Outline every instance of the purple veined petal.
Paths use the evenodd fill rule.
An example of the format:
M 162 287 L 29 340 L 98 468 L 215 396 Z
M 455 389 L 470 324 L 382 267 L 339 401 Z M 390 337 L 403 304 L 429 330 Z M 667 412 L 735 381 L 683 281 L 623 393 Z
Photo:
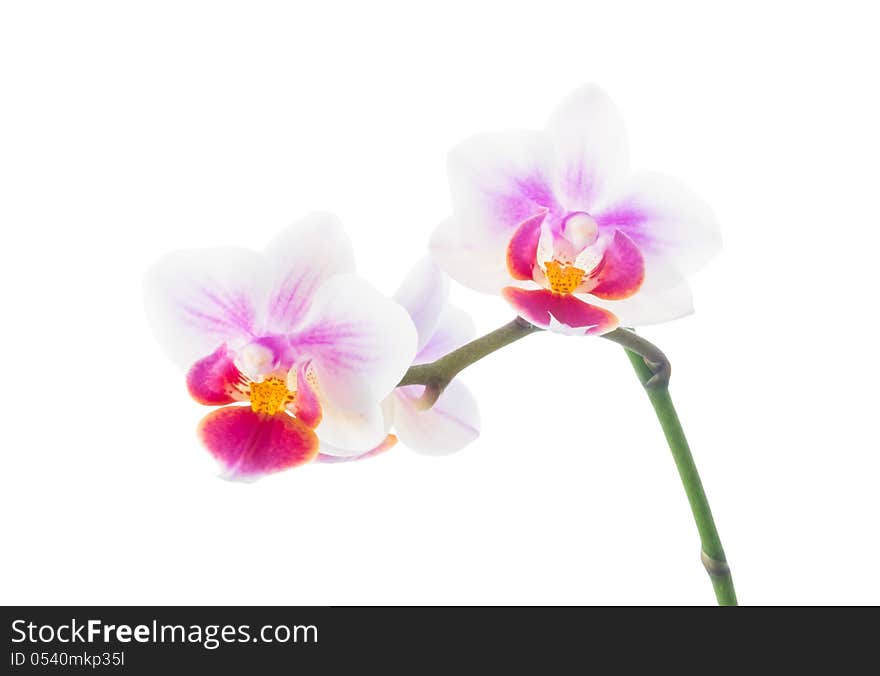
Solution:
M 299 330 L 290 335 L 291 346 L 304 357 L 311 359 L 316 374 L 322 401 L 347 410 L 361 411 L 380 402 L 392 391 L 411 364 L 416 352 L 416 331 L 412 321 L 404 308 L 389 298 L 383 296 L 365 281 L 354 275 L 336 275 L 323 284 L 313 296 L 311 307 Z
M 631 176 L 594 216 L 602 229 L 618 229 L 630 237 L 642 252 L 646 259 L 664 259 L 686 276 L 698 270 L 721 249 L 720 230 L 711 209 L 698 197 L 676 179 L 653 172 L 640 172 Z
M 442 357 L 472 340 L 476 334 L 474 322 L 468 313 L 454 306 L 446 305 L 433 333 L 427 342 L 417 354 L 414 361 L 415 364 L 428 363 Z
M 556 160 L 556 189 L 560 199 L 569 211 L 590 211 L 628 174 L 628 150 L 627 137 L 622 117 L 616 106 L 602 90 L 594 85 L 587 85 L 576 90 L 564 99 L 549 119 L 546 129 L 553 143 Z
M 471 238 L 486 241 L 502 236 L 507 242 L 518 225 L 544 208 L 560 216 L 563 210 L 553 191 L 554 167 L 553 148 L 549 138 L 543 132 L 520 131 L 476 135 L 461 143 L 450 152 L 448 163 L 448 171 L 454 215 L 469 224 Z
M 611 301 L 590 297 L 586 297 L 590 303 L 613 312 L 618 318 L 621 326 L 636 327 L 660 323 L 680 318 L 693 313 L 693 300 L 688 282 L 671 264 L 661 259 L 646 259 L 645 279 L 637 294 L 623 300 Z
M 394 298 L 409 314 L 415 326 L 418 337 L 417 349 L 421 350 L 433 334 L 449 297 L 449 280 L 432 257 L 428 256 L 417 263 L 408 274 L 396 293 Z
M 411 386 L 400 388 L 394 393 L 394 427 L 397 435 L 402 443 L 416 452 L 429 455 L 446 455 L 462 449 L 478 437 L 481 424 L 479 410 L 475 399 L 467 387 L 457 380 L 453 380 L 432 408 L 422 411 L 418 406 L 417 401 L 424 391 L 424 386 Z
M 212 411 L 201 421 L 198 432 L 203 443 L 222 467 L 222 476 L 227 479 L 243 481 L 253 481 L 265 475 L 294 467 L 312 461 L 318 453 L 318 440 L 313 431 L 285 412 L 269 416 L 253 412 L 249 406 L 226 406 Z
M 510 283 L 511 277 L 507 264 L 507 250 L 510 234 L 502 233 L 490 236 L 483 233 L 481 237 L 467 220 L 449 219 L 439 225 L 432 235 L 430 246 L 431 253 L 442 270 L 451 278 L 465 286 L 483 293 L 499 294 L 501 289 Z
M 198 360 L 212 353 L 222 344 L 237 346 L 249 341 L 262 324 L 267 285 L 266 264 L 261 254 L 241 248 L 220 247 L 172 252 L 161 259 L 147 272 L 144 284 L 146 314 L 159 343 L 173 360 L 186 370 Z
M 268 333 L 287 333 L 300 322 L 308 310 L 312 297 L 320 286 L 334 275 L 355 272 L 355 262 L 351 243 L 339 220 L 330 213 L 313 213 L 298 221 L 275 237 L 265 249 L 264 253 L 270 267 L 271 285 L 268 298 L 266 329 Z

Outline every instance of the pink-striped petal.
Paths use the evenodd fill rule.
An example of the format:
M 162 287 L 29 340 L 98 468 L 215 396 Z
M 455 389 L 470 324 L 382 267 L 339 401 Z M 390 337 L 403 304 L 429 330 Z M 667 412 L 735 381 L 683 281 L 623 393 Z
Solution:
M 331 449 L 337 454 L 333 454 L 322 452 L 328 446 L 322 442 L 321 446 L 322 450 L 316 458 L 316 462 L 325 463 L 338 463 L 356 461 L 375 457 L 391 449 L 398 443 L 398 437 L 390 433 L 378 446 L 364 453 L 355 456 L 341 455 L 338 449 Z
M 503 297 L 515 308 L 519 315 L 531 323 L 541 328 L 555 328 L 556 324 L 573 329 L 580 335 L 593 335 L 605 333 L 617 327 L 618 323 L 617 317 L 611 312 L 587 303 L 572 295 L 559 295 L 545 289 L 531 290 L 508 287 L 503 290 Z
M 471 238 L 483 240 L 499 234 L 504 235 L 506 242 L 520 223 L 544 209 L 561 213 L 562 209 L 553 192 L 553 147 L 545 133 L 523 131 L 476 135 L 458 145 L 449 155 L 448 168 L 451 194 L 455 216 L 472 225 Z
M 203 418 L 199 427 L 199 435 L 203 443 L 220 464 L 225 478 L 240 480 L 254 480 L 262 476 L 307 463 L 314 459 L 318 452 L 319 443 L 315 433 L 301 422 L 285 413 L 268 416 L 253 412 L 249 406 L 227 406 L 213 411 Z
M 557 190 L 560 197 L 570 211 L 582 210 L 590 212 L 628 172 L 628 147 L 623 119 L 616 106 L 602 90 L 594 85 L 587 85 L 573 92 L 559 105 L 547 124 L 547 132 L 552 139 L 558 161 L 557 174 Z
M 638 248 L 627 235 L 619 231 L 615 231 L 596 270 L 590 276 L 583 290 L 596 297 L 608 300 L 621 300 L 634 295 L 642 285 L 645 275 L 645 262 Z
M 507 262 L 510 273 L 513 278 L 519 280 L 531 280 L 533 276 L 533 269 L 536 263 L 536 256 L 541 233 L 541 226 L 545 219 L 548 210 L 542 210 L 537 214 L 523 221 L 516 230 L 510 240 L 507 251 Z
M 296 370 L 296 394 L 292 405 L 293 411 L 298 419 L 309 428 L 314 429 L 319 425 L 322 419 L 322 408 L 317 393 L 314 373 L 311 369 L 311 361 L 304 361 Z
M 304 319 L 300 330 L 290 336 L 292 347 L 300 354 L 312 360 L 323 400 L 332 401 L 335 406 L 352 411 L 361 411 L 378 405 L 394 388 L 413 361 L 417 340 L 415 328 L 406 311 L 398 304 L 382 295 L 362 279 L 353 275 L 337 275 L 323 284 L 313 298 L 309 313 Z
M 313 213 L 300 220 L 276 236 L 265 249 L 264 253 L 271 276 L 267 308 L 266 331 L 270 333 L 287 333 L 298 324 L 308 310 L 311 299 L 321 284 L 337 274 L 353 273 L 355 269 L 354 255 L 351 243 L 340 222 L 334 215 L 326 213 Z
M 721 249 L 720 229 L 709 206 L 676 179 L 652 172 L 641 172 L 633 175 L 594 217 L 603 230 L 617 229 L 625 233 L 638 247 L 646 259 L 664 259 L 685 275 L 694 273 Z
M 211 354 L 196 362 L 187 373 L 187 385 L 190 395 L 199 403 L 206 405 L 216 406 L 229 404 L 246 398 L 242 391 L 246 383 L 245 379 L 233 362 L 232 358 L 225 345 L 221 346 Z
M 260 329 L 265 305 L 266 265 L 262 255 L 245 249 L 220 247 L 172 252 L 161 259 L 147 273 L 144 286 L 146 313 L 158 341 L 172 359 L 185 369 L 224 343 L 234 348 L 251 340 Z

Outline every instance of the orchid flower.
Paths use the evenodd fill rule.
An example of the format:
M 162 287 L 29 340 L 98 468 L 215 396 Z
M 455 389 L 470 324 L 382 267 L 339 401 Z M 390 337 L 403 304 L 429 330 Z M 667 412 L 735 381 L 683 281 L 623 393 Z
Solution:
M 455 378 L 446 388 L 430 409 L 423 410 L 420 400 L 425 388 L 419 384 L 397 388 L 392 397 L 394 430 L 402 443 L 417 452 L 432 455 L 443 455 L 459 450 L 474 440 L 479 435 L 480 419 L 477 403 L 467 387 Z M 419 342 L 413 364 L 425 364 L 440 358 L 475 338 L 475 327 L 469 315 L 462 310 L 449 304 L 449 279 L 429 256 L 419 262 L 410 272 L 394 297 L 408 312 L 416 327 Z
M 438 227 L 432 240 L 432 251 L 445 271 L 457 281 L 479 291 L 501 294 L 524 319 L 539 327 L 574 334 L 603 334 L 621 325 L 636 326 L 670 320 L 693 312 L 687 276 L 702 266 L 720 247 L 720 235 L 710 208 L 676 181 L 662 175 L 644 172 L 628 175 L 628 154 L 624 126 L 616 107 L 599 88 L 587 85 L 569 96 L 551 117 L 544 131 L 482 134 L 465 141 L 451 152 L 448 167 L 454 215 Z
M 148 273 L 145 287 L 147 313 L 160 343 L 174 360 L 187 370 L 188 391 L 198 403 L 219 407 L 206 415 L 199 426 L 199 436 L 229 478 L 250 480 L 323 457 L 352 457 L 388 447 L 395 439 L 389 437 L 383 403 L 411 363 L 416 351 L 416 331 L 406 311 L 355 275 L 352 247 L 339 222 L 329 214 L 313 214 L 278 235 L 261 254 L 242 248 L 214 248 L 174 252 L 160 260 Z

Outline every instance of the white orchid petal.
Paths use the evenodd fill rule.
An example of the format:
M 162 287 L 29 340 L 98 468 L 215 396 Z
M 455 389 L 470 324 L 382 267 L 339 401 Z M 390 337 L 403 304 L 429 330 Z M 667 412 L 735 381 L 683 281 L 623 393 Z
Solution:
M 447 305 L 444 309 L 434 332 L 428 341 L 416 355 L 415 363 L 419 364 L 434 361 L 462 346 L 474 338 L 476 334 L 474 322 L 468 313 L 456 307 Z
M 510 283 L 511 277 L 507 264 L 507 248 L 511 235 L 498 235 L 489 238 L 477 236 L 465 221 L 450 219 L 438 226 L 432 237 L 430 245 L 431 252 L 441 269 L 454 280 L 465 286 L 484 293 L 498 294 L 503 287 Z
M 596 216 L 601 227 L 619 229 L 629 236 L 642 252 L 646 259 L 663 259 L 675 266 L 683 274 L 690 275 L 699 269 L 721 249 L 720 230 L 711 208 L 677 179 L 654 172 L 639 172 L 627 180 Z
M 594 85 L 587 85 L 576 90 L 566 97 L 551 116 L 546 128 L 553 142 L 557 161 L 556 186 L 561 199 L 569 211 L 583 210 L 589 212 L 628 172 L 628 149 L 626 132 L 622 117 L 616 106 L 602 90 Z
M 556 213 L 561 209 L 553 192 L 553 147 L 548 136 L 540 131 L 512 131 L 508 132 L 476 135 L 462 142 L 449 153 L 448 170 L 453 209 L 456 216 L 469 224 L 471 238 L 479 240 L 492 240 L 500 236 L 509 240 L 518 225 L 544 208 Z
M 476 401 L 470 391 L 456 379 L 446 389 L 432 408 L 427 410 L 421 410 L 417 402 L 424 388 L 420 386 L 411 386 L 395 391 L 394 428 L 401 443 L 417 452 L 430 455 L 445 455 L 459 450 L 477 438 L 480 430 L 480 416 Z
M 536 256 L 536 260 L 539 266 L 542 270 L 546 271 L 546 264 L 554 258 L 555 254 L 555 238 L 549 225 L 546 222 L 541 225 L 541 227 Z
M 617 301 L 608 301 L 592 297 L 586 298 L 590 303 L 604 308 L 614 313 L 618 318 L 621 326 L 636 327 L 660 323 L 680 318 L 693 313 L 693 300 L 688 282 L 674 267 L 660 259 L 646 259 L 645 280 L 637 293 L 629 298 Z
M 418 336 L 417 350 L 421 350 L 434 333 L 449 298 L 449 280 L 432 257 L 425 257 L 412 268 L 393 298 L 406 309 L 414 323 Z
M 364 280 L 354 275 L 336 275 L 324 283 L 313 297 L 310 309 L 299 330 L 291 336 L 292 347 L 304 356 L 312 358 L 322 397 L 343 409 L 362 411 L 382 401 L 394 388 L 412 362 L 416 349 L 416 330 L 406 311 L 391 299 L 383 296 Z
M 368 452 L 380 444 L 385 437 L 390 426 L 390 415 L 385 414 L 383 404 L 377 403 L 360 411 L 348 410 L 335 405 L 330 399 L 322 405 L 322 419 L 315 431 L 320 441 L 320 453 L 340 457 L 352 457 Z
M 188 368 L 199 359 L 209 355 L 223 343 L 242 344 L 250 339 L 261 326 L 266 295 L 267 279 L 264 260 L 260 254 L 243 248 L 220 247 L 172 252 L 161 259 L 147 272 L 144 286 L 146 314 L 160 344 L 172 359 L 183 368 Z
M 283 334 L 295 327 L 307 311 L 312 297 L 323 282 L 335 275 L 355 272 L 355 262 L 351 243 L 339 220 L 331 214 L 318 212 L 309 215 L 290 226 L 274 238 L 264 250 L 272 279 L 272 287 L 268 302 L 267 331 Z

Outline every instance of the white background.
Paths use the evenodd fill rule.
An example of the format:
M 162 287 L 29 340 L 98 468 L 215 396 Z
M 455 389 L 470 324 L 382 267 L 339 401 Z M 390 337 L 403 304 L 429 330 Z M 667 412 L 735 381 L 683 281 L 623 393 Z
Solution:
M 712 204 L 724 229 L 725 250 L 693 283 L 698 312 L 688 319 L 644 330 L 674 361 L 673 391 L 711 500 L 743 604 L 878 604 L 878 329 L 879 49 L 870 3 L 447 2 L 440 3 L 4 2 L 0 11 L 0 275 L 2 279 L 2 424 L 0 601 L 7 603 L 403 603 L 712 604 L 689 509 L 653 414 L 620 349 L 602 340 L 537 334 L 471 368 L 464 377 L 482 402 L 483 435 L 455 457 L 421 457 L 402 447 L 371 462 L 303 467 L 248 485 L 223 482 L 193 433 L 204 409 L 188 399 L 181 375 L 152 340 L 141 306 L 142 273 L 154 259 L 174 248 L 232 243 L 260 248 L 279 229 L 308 211 L 327 208 L 341 215 L 356 246 L 360 272 L 389 294 L 423 250 L 431 230 L 449 211 L 444 155 L 454 143 L 479 130 L 540 126 L 561 97 L 583 82 L 596 81 L 616 100 L 628 120 L 635 165 L 676 174 Z M 503 301 L 455 288 L 456 302 L 472 311 L 482 332 L 510 319 Z

